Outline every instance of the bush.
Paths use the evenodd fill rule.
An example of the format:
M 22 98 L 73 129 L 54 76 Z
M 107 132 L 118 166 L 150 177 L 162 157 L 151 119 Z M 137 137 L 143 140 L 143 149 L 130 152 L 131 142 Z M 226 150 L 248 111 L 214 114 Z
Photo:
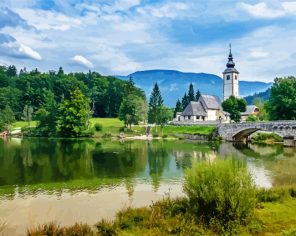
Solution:
M 278 142 L 282 142 L 283 140 L 280 136 L 274 133 L 257 133 L 256 135 L 252 137 L 251 141 L 254 143 L 267 143 Z
M 94 126 L 96 131 L 101 131 L 103 129 L 103 125 L 99 123 L 95 123 L 95 125 Z
M 189 199 L 190 206 L 194 214 L 202 219 L 205 224 L 210 225 L 217 225 L 214 227 L 221 227 L 217 230 L 230 230 L 237 225 L 247 224 L 253 214 L 256 202 L 255 194 L 256 192 L 254 183 L 250 175 L 245 167 L 239 166 L 239 162 L 223 161 L 217 161 L 211 164 L 205 163 L 194 164 L 192 168 L 186 171 L 184 189 Z
M 96 224 L 97 232 L 98 230 L 98 235 L 105 236 L 110 236 L 117 235 L 117 231 L 116 228 L 112 222 L 109 222 L 105 220 L 101 220 L 100 222 Z
M 110 133 L 106 133 L 101 137 L 104 138 L 111 138 L 112 136 L 112 134 Z

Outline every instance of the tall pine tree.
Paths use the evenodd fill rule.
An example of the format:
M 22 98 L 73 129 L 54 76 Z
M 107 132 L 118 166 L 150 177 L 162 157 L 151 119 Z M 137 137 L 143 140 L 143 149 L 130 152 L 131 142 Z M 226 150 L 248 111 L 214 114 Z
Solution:
M 160 109 L 163 105 L 163 101 L 160 90 L 157 83 L 156 83 L 151 94 L 150 100 L 149 102 L 148 119 L 148 123 L 155 123 L 157 119 L 157 115 Z
M 194 101 L 195 101 L 195 97 L 194 88 L 192 83 L 190 83 L 188 93 L 188 100 L 189 102 Z
M 178 99 L 176 103 L 176 105 L 174 111 L 174 117 L 175 117 L 177 112 L 182 112 L 183 110 L 182 104 L 181 103 L 179 99 Z
M 184 97 L 183 95 L 182 102 L 181 100 L 183 110 L 186 108 L 189 103 L 189 99 L 186 92 L 185 91 Z
M 195 96 L 196 101 L 198 101 L 201 95 L 200 91 L 198 89 Z

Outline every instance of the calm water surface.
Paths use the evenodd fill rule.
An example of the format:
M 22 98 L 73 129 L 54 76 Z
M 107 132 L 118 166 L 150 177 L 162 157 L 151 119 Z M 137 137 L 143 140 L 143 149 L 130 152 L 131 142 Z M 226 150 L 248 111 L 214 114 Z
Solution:
M 24 234 L 26 227 L 47 222 L 54 221 L 67 225 L 76 222 L 85 222 L 93 225 L 102 218 L 112 218 L 119 209 L 129 206 L 143 206 L 169 195 L 173 197 L 182 195 L 182 184 L 184 170 L 192 165 L 192 163 L 204 160 L 209 161 L 216 159 L 235 159 L 245 164 L 252 174 L 257 185 L 263 187 L 296 184 L 296 148 L 285 148 L 280 145 L 267 146 L 247 145 L 234 145 L 230 143 L 215 144 L 211 143 L 201 143 L 186 141 L 106 141 L 89 139 L 85 140 L 39 139 L 16 139 L 4 140 L 0 139 L 0 231 L 10 235 L 20 235 Z

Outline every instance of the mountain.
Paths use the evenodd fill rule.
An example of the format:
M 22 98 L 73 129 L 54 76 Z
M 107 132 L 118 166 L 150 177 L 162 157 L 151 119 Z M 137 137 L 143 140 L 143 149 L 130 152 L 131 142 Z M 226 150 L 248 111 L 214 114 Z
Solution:
M 149 70 L 145 71 L 138 71 L 129 75 L 125 76 L 114 76 L 121 79 L 126 80 L 131 76 L 134 80 L 135 84 L 146 92 L 147 98 L 149 98 L 150 94 L 155 83 L 157 82 L 160 88 L 164 101 L 167 106 L 174 107 L 177 100 L 183 97 L 184 93 L 188 91 L 188 87 L 190 83 L 194 83 L 195 92 L 198 88 L 202 94 L 207 94 L 219 96 L 221 99 L 223 92 L 223 82 L 222 78 L 218 76 L 213 74 L 201 73 L 186 73 L 178 71 L 172 70 Z M 272 83 L 257 82 L 245 81 L 240 81 L 240 95 L 245 96 L 264 91 L 270 87 Z
M 265 101 L 269 99 L 270 95 L 271 88 L 270 90 L 270 88 L 266 90 L 266 91 L 253 94 L 254 95 L 250 95 L 246 97 L 245 96 L 245 100 L 246 100 L 248 104 L 252 104 L 255 98 L 259 98 L 263 101 Z

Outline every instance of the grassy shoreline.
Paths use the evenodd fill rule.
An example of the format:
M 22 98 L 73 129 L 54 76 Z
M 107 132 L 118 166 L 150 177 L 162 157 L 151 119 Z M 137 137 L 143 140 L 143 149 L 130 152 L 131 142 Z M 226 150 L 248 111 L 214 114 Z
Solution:
M 127 137 L 136 137 L 145 135 L 146 128 L 144 124 L 140 125 L 133 125 L 131 130 L 125 130 L 123 122 L 116 118 L 90 118 L 90 126 L 93 130 L 96 124 L 100 124 L 102 128 L 100 131 L 95 131 L 93 135 L 89 138 L 107 138 L 122 137 L 120 138 Z M 155 126 L 151 128 L 151 134 L 153 138 L 174 138 L 178 139 L 181 138 L 180 135 L 199 135 L 208 137 L 209 140 L 211 136 L 215 129 L 215 125 L 208 125 L 186 126 L 179 126 L 167 125 L 162 128 L 159 126 Z M 18 121 L 13 124 L 13 129 L 20 128 L 24 128 L 28 126 L 27 122 L 22 121 Z M 37 124 L 35 121 L 31 121 L 31 127 L 35 128 Z
M 198 217 L 192 215 L 187 197 L 173 199 L 168 198 L 155 202 L 150 206 L 138 208 L 126 208 L 119 211 L 113 221 L 102 220 L 94 226 L 78 223 L 72 226 L 64 227 L 54 223 L 51 223 L 33 228 L 28 229 L 28 235 L 100 235 L 104 236 L 123 235 L 178 235 L 233 235 L 226 232 L 217 234 L 214 226 L 205 226 Z M 234 235 L 278 235 L 294 236 L 296 233 L 296 186 L 290 187 L 273 188 L 268 190 L 264 189 L 258 189 L 256 196 L 257 202 L 251 222 L 247 225 L 242 225 L 237 228 Z

